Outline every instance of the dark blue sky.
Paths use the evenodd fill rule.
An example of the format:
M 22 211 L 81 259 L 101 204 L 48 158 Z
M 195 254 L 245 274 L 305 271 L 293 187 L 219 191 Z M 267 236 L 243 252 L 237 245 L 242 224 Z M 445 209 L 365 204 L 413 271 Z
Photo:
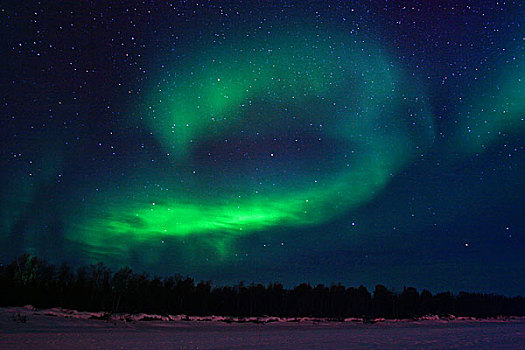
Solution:
M 282 281 L 288 287 L 302 282 L 373 286 L 379 282 L 398 290 L 406 285 L 438 291 L 450 289 L 523 295 L 525 254 L 523 143 L 525 110 L 525 9 L 522 1 L 336 1 L 110 2 L 47 3 L 11 1 L 0 4 L 0 88 L 1 106 L 0 261 L 4 263 L 26 251 L 54 262 L 93 263 L 101 260 L 114 268 L 125 265 L 154 274 L 178 273 L 221 283 Z

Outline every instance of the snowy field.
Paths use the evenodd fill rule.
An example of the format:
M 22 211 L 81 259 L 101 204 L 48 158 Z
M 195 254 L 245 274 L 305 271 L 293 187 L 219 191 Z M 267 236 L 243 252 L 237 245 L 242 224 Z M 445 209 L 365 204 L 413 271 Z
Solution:
M 242 322 L 224 322 L 225 318 L 211 317 L 200 319 L 181 320 L 181 316 L 164 317 L 163 320 L 143 321 L 157 317 L 152 315 L 121 315 L 108 320 L 92 319 L 102 317 L 104 313 L 84 313 L 59 309 L 37 310 L 26 308 L 0 308 L 0 349 L 525 349 L 525 318 L 516 318 L 492 320 L 480 320 L 464 319 L 442 320 L 436 318 L 417 321 L 382 321 L 371 324 L 365 324 L 356 320 L 349 319 L 344 322 L 331 322 L 308 319 L 295 320 L 261 319 L 268 323 Z

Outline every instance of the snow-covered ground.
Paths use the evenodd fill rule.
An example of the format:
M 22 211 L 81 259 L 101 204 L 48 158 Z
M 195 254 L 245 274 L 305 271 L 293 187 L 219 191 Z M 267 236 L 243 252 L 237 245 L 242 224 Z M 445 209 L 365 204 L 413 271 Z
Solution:
M 0 349 L 372 349 L 525 349 L 525 318 L 494 319 L 488 320 L 458 319 L 442 319 L 431 317 L 416 321 L 381 321 L 371 324 L 365 324 L 357 319 L 348 319 L 344 322 L 331 322 L 306 318 L 300 319 L 279 319 L 275 318 L 249 319 L 232 319 L 221 317 L 207 317 L 203 318 L 179 316 L 133 315 L 116 315 L 107 320 L 104 313 L 92 313 L 58 309 L 36 310 L 30 307 L 0 309 Z

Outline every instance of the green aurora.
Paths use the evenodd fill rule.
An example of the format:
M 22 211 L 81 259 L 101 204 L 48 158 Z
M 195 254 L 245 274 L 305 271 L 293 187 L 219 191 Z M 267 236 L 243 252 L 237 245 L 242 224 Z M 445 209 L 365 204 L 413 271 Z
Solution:
M 162 193 L 128 189 L 134 200 L 113 201 L 89 213 L 83 222 L 75 227 L 72 239 L 98 250 L 113 250 L 124 239 L 130 244 L 176 236 L 181 237 L 196 235 L 214 237 L 211 241 L 222 257 L 227 256 L 228 244 L 236 236 L 252 233 L 273 226 L 295 227 L 326 222 L 368 201 L 381 191 L 394 175 L 413 159 L 414 155 L 427 149 L 433 143 L 433 127 L 425 96 L 414 92 L 411 82 L 375 42 L 355 35 L 345 39 L 327 32 L 295 31 L 283 31 L 263 41 L 257 36 L 201 51 L 183 64 L 161 70 L 159 83 L 152 87 L 145 122 L 166 153 L 169 163 L 167 174 L 169 191 Z M 280 149 L 258 149 L 254 157 L 237 161 L 249 163 L 242 172 L 228 173 L 227 168 L 232 159 L 222 159 L 219 170 L 214 166 L 201 166 L 192 179 L 180 184 L 185 176 L 180 170 L 199 166 L 199 153 L 204 148 L 213 152 L 238 132 L 276 139 L 288 134 L 298 138 L 310 133 L 312 138 L 332 140 L 326 151 L 335 153 L 330 161 L 319 160 L 320 167 L 314 170 L 291 156 L 280 157 Z M 215 173 L 226 171 L 227 175 L 222 181 Z M 260 185 L 254 190 L 253 182 L 255 178 Z
M 497 140 L 502 138 L 503 133 L 517 133 L 523 129 L 523 123 L 525 119 L 525 53 L 522 46 L 518 46 L 511 55 L 512 59 L 499 64 L 495 70 L 489 74 L 489 79 L 492 83 L 487 90 L 485 82 L 473 83 L 472 92 L 461 113 L 463 118 L 459 130 L 459 140 L 454 146 L 461 150 L 467 155 L 484 151 Z
M 74 266 L 102 262 L 115 271 L 126 265 L 140 272 L 162 276 L 178 273 L 218 284 L 281 282 L 285 285 L 339 282 L 372 287 L 379 283 L 400 290 L 407 285 L 438 292 L 443 290 L 519 294 L 524 290 L 525 239 L 523 214 L 525 147 L 525 1 L 464 3 L 420 2 L 252 2 L 167 2 L 121 3 L 69 2 L 9 2 L 0 6 L 3 56 L 1 118 L 0 265 L 26 252 L 58 265 L 65 261 Z

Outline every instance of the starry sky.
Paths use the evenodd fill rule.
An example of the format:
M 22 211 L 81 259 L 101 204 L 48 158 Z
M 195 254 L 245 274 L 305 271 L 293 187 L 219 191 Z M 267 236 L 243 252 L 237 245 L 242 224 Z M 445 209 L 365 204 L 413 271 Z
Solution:
M 283 282 L 288 288 L 301 282 L 373 286 L 379 282 L 397 290 L 409 285 L 434 291 L 473 291 L 523 295 L 525 288 L 524 152 L 525 120 L 525 4 L 521 1 L 243 1 L 108 1 L 52 2 L 8 1 L 0 5 L 1 170 L 0 175 L 0 263 L 26 252 L 60 263 L 87 264 L 102 261 L 115 269 L 127 265 L 138 271 L 162 275 L 177 273 L 222 284 Z

